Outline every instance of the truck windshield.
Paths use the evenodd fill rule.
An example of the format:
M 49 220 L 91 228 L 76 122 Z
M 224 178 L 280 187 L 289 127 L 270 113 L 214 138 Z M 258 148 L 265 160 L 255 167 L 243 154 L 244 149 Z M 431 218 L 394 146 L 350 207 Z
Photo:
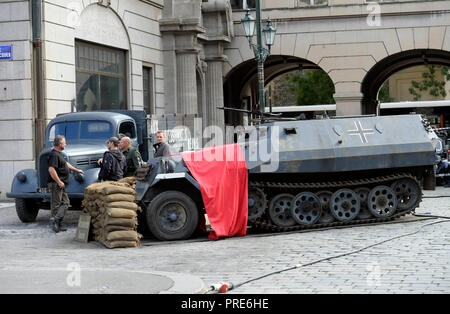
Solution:
M 67 143 L 82 140 L 106 140 L 113 136 L 113 132 L 111 124 L 107 122 L 103 121 L 79 121 L 75 122 L 68 122 L 58 123 L 52 126 L 49 132 L 49 136 L 48 141 L 52 143 L 56 135 L 64 135 Z

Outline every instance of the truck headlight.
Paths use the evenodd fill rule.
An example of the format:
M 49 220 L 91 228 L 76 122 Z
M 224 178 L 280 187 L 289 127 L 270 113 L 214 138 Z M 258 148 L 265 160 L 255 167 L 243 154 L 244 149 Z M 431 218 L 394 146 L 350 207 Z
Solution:
M 84 176 L 80 173 L 76 173 L 78 174 L 75 174 L 74 178 L 78 183 L 82 184 L 84 181 Z
M 27 181 L 27 177 L 25 173 L 24 172 L 20 172 L 17 176 L 17 178 L 21 183 L 25 183 Z

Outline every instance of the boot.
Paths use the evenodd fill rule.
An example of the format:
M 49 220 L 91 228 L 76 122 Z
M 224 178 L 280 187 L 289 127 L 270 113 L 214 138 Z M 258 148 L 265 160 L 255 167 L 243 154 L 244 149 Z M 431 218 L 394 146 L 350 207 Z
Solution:
M 58 220 L 58 223 L 59 229 L 62 233 L 63 232 L 67 231 L 67 227 L 62 223 L 62 220 Z
M 53 216 L 50 220 L 50 226 L 52 230 L 56 233 L 59 233 L 60 231 L 60 226 L 58 220 L 54 217 Z

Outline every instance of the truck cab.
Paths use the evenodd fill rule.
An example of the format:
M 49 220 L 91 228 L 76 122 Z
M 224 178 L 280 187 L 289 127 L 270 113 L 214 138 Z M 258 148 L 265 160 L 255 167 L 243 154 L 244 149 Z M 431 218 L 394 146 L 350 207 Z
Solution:
M 98 111 L 94 112 L 86 112 L 62 114 L 51 120 L 46 129 L 45 138 L 45 148 L 38 156 L 37 169 L 25 169 L 18 172 L 13 179 L 10 193 L 7 193 L 7 197 L 15 199 L 16 209 L 19 219 L 23 222 L 34 222 L 40 209 L 49 209 L 51 196 L 47 183 L 49 175 L 48 170 L 48 156 L 52 149 L 55 136 L 62 135 L 66 138 L 67 146 L 63 153 L 65 159 L 75 167 L 83 170 L 84 174 L 75 174 L 71 173 L 69 183 L 66 189 L 73 209 L 81 209 L 81 202 L 84 196 L 84 189 L 91 184 L 97 182 L 100 168 L 97 162 L 108 148 L 106 142 L 111 136 L 127 135 L 132 141 L 132 146 L 136 148 L 142 148 L 144 142 L 144 136 L 141 131 L 146 128 L 138 127 L 141 123 L 145 123 L 145 112 L 137 112 L 129 111 L 117 112 Z

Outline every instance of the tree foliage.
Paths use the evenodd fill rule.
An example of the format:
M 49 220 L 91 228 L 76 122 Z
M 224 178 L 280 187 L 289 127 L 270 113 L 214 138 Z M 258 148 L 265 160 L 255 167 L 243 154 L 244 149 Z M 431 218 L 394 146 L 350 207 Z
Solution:
M 304 73 L 292 74 L 288 75 L 287 79 L 295 83 L 295 85 L 292 89 L 296 94 L 296 102 L 298 106 L 307 105 L 330 104 L 335 104 L 333 96 L 335 92 L 334 84 L 328 74 L 321 70 L 314 70 L 310 71 L 305 71 Z
M 389 95 L 389 81 L 386 81 L 381 87 L 378 94 L 378 100 L 382 103 L 384 103 L 395 102 L 395 99 Z
M 427 72 L 422 73 L 423 80 L 419 82 L 414 80 L 410 82 L 412 87 L 409 90 L 410 94 L 413 95 L 415 102 L 421 99 L 423 92 L 428 92 L 432 96 L 437 97 L 441 96 L 443 98 L 447 97 L 447 92 L 445 88 L 446 81 L 450 81 L 450 75 L 449 68 L 445 66 L 433 65 L 427 65 Z M 443 76 L 443 80 L 436 78 L 439 72 Z

